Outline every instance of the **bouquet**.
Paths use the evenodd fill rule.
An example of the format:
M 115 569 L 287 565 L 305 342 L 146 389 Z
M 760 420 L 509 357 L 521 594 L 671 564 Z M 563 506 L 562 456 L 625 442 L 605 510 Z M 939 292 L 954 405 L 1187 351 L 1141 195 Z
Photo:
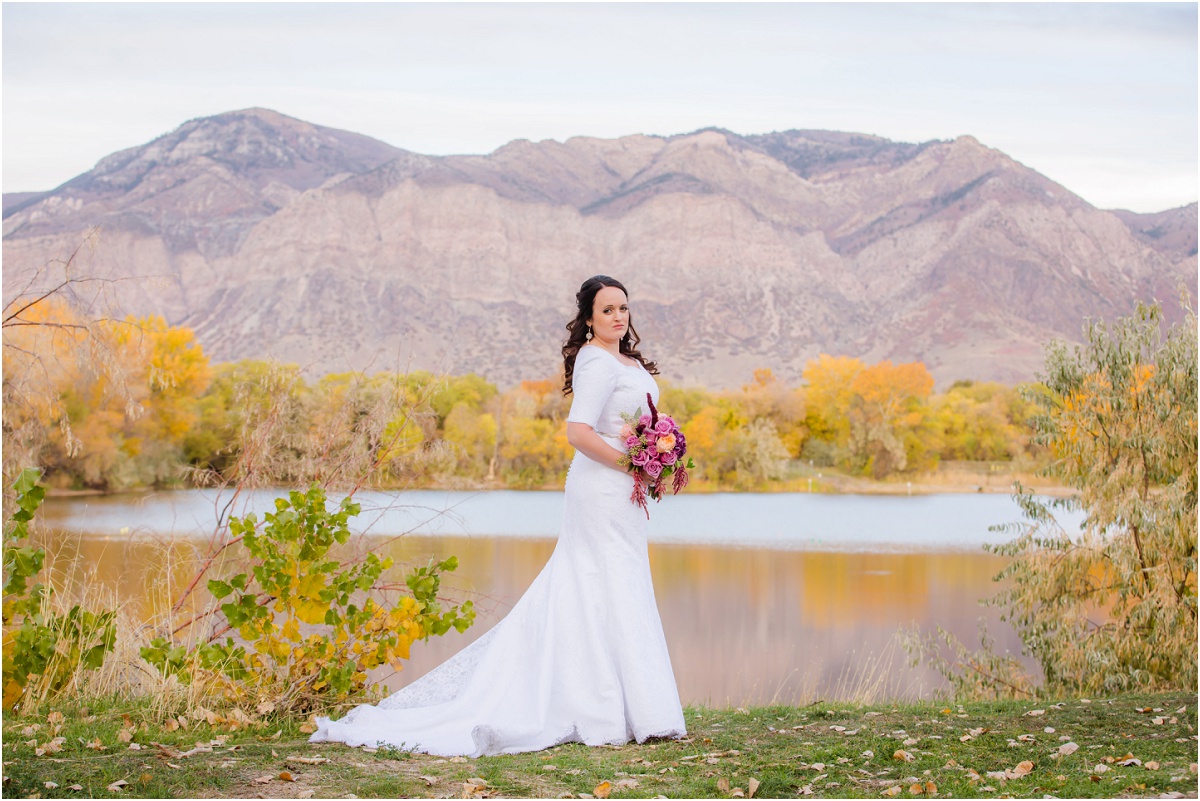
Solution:
M 642 508 L 649 518 L 647 496 L 657 501 L 662 500 L 669 478 L 672 494 L 676 494 L 688 484 L 688 469 L 694 469 L 692 458 L 686 458 L 686 439 L 671 417 L 659 414 L 649 393 L 647 399 L 650 414 L 642 414 L 640 409 L 633 415 L 622 415 L 625 422 L 620 434 L 630 451 L 618 461 L 634 476 L 634 486 L 631 501 Z

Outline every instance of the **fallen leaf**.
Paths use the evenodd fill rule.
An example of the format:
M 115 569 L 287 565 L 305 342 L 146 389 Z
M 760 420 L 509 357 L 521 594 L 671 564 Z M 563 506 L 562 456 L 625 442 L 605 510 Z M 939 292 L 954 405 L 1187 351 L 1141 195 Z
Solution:
M 256 777 L 253 781 L 256 783 L 263 784 L 270 783 L 273 779 L 273 777 L 268 775 Z
M 744 798 L 745 794 L 741 787 L 736 787 L 731 790 L 730 796 L 734 798 Z
M 307 723 L 300 725 L 299 730 L 301 733 L 310 734 L 315 732 L 316 728 L 314 725 Z
M 274 711 L 275 707 L 274 703 L 270 701 L 266 701 L 259 704 L 256 709 L 259 715 L 267 715 Z
M 318 756 L 316 757 L 306 757 L 295 755 L 291 755 L 286 758 L 285 762 L 312 765 L 316 765 L 330 762 L 330 759 Z
M 1057 752 L 1059 756 L 1066 756 L 1071 754 L 1078 750 L 1079 746 L 1073 742 L 1068 742 L 1058 747 Z
M 47 722 L 53 726 L 57 726 L 63 723 L 65 719 L 62 713 L 57 711 L 51 711 L 47 717 Z
M 291 782 L 296 781 L 295 777 L 288 771 L 283 771 L 276 777 L 282 781 Z
M 1017 740 L 1021 742 L 1032 742 L 1036 741 L 1035 735 L 1031 734 L 1022 734 L 1018 736 Z
M 85 748 L 92 750 L 102 751 L 107 749 L 101 742 L 98 737 L 90 741 L 85 744 Z
M 117 739 L 119 742 L 128 743 L 133 739 L 133 731 L 127 728 L 123 728 L 117 735 Z
M 968 742 L 974 739 L 970 734 L 965 734 L 959 737 L 960 742 Z
M 924 793 L 924 786 L 920 783 L 914 783 L 909 786 L 908 792 L 913 795 L 919 795 Z
M 124 787 L 128 786 L 128 782 L 124 780 L 117 780 L 106 787 L 109 792 L 120 792 Z
M 899 785 L 895 785 L 883 791 L 882 791 L 881 795 L 892 797 L 899 795 L 901 791 L 901 787 Z
M 45 789 L 57 789 L 59 785 L 52 781 L 47 781 L 43 783 Z
M 813 788 L 811 784 L 807 784 L 799 788 L 798 795 L 803 796 L 808 796 L 814 794 Z
M 628 778 L 619 780 L 615 783 L 614 788 L 619 789 L 633 789 L 639 786 L 637 779 Z
M 67 788 L 74 791 L 81 791 L 84 789 L 82 785 L 78 784 L 72 784 Z
M 753 798 L 760 784 L 759 780 L 754 778 L 750 778 L 748 788 L 748 797 Z
M 129 743 L 129 750 L 142 750 L 142 745 L 138 743 Z
M 825 771 L 825 764 L 820 762 L 811 764 L 810 767 L 811 769 L 819 773 Z
M 1046 710 L 1042 709 L 1034 709 L 1036 710 L 1031 710 L 1025 713 L 1026 716 L 1039 716 L 1044 715 Z
M 1165 717 L 1157 716 L 1151 719 L 1154 725 L 1163 725 L 1166 721 Z
M 728 793 L 730 790 L 730 786 L 728 778 L 721 777 L 717 782 L 717 789 L 722 793 Z
M 1055 728 L 1049 726 L 1045 727 L 1043 731 L 1046 733 L 1054 733 L 1056 732 Z
M 896 750 L 893 755 L 894 759 L 908 763 L 912 762 L 916 759 L 911 753 L 905 750 Z
M 1011 778 L 1019 778 L 1026 775 L 1032 771 L 1035 767 L 1034 763 L 1028 760 L 1026 760 L 1017 764 L 1014 768 L 1006 772 L 1009 773 Z
M 148 773 L 142 773 L 139 778 L 139 782 L 143 785 L 148 785 L 152 780 L 152 775 Z
M 1119 761 L 1117 764 L 1124 767 L 1133 766 L 1141 766 L 1142 764 L 1141 760 L 1128 754 L 1126 757 Z
M 925 784 L 925 794 L 931 796 L 937 794 L 937 785 L 931 781 L 927 781 Z
M 1093 767 L 1093 773 L 1097 774 L 1101 774 L 1110 770 L 1108 765 L 1103 763 L 1099 763 Z
M 605 799 L 609 797 L 612 787 L 611 783 L 608 781 L 603 781 L 593 789 L 593 795 L 597 798 Z M 724 789 L 728 789 L 728 783 Z
M 163 727 L 169 732 L 174 732 L 180 728 L 179 723 L 174 719 L 168 719 Z

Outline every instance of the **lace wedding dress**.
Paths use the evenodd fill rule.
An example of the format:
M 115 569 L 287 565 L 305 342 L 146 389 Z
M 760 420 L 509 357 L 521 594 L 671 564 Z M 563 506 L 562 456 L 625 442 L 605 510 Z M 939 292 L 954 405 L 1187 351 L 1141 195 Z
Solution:
M 561 533 L 550 560 L 509 614 L 478 640 L 423 677 L 375 705 L 361 705 L 338 721 L 319 717 L 311 742 L 338 741 L 353 745 L 382 745 L 446 756 L 477 756 L 538 750 L 568 742 L 615 744 L 657 736 L 684 736 L 685 725 L 653 591 L 647 553 L 645 513 L 631 502 L 632 478 L 576 452 L 567 477 Z M 620 414 L 646 410 L 646 393 L 658 398 L 657 385 L 641 365 L 627 365 L 598 346 L 584 346 L 576 359 L 569 421 L 588 424 L 622 450 L 626 447 L 615 435 L 624 423 Z

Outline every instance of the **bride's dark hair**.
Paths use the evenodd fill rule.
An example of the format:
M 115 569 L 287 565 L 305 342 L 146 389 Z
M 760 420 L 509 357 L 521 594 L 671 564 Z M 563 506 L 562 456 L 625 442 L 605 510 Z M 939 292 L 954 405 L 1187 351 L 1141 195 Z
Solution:
M 595 297 L 599 290 L 605 287 L 619 288 L 628 297 L 628 292 L 620 282 L 613 278 L 603 275 L 596 275 L 584 281 L 576 295 L 577 305 L 577 314 L 566 326 L 568 337 L 562 348 L 562 353 L 564 360 L 564 378 L 563 395 L 571 394 L 574 365 L 579 350 L 587 341 L 588 326 L 587 319 L 592 316 Z M 656 363 L 643 357 L 637 349 L 640 339 L 630 317 L 627 332 L 619 341 L 620 353 L 636 360 L 642 364 L 649 374 L 658 374 Z

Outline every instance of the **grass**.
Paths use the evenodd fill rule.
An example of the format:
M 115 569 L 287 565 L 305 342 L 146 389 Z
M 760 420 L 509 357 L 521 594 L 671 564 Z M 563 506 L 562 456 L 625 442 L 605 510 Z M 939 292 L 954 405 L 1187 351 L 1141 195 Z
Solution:
M 1197 711 L 1195 693 L 1175 692 L 1086 700 L 892 704 L 861 706 L 821 703 L 804 708 L 686 709 L 688 739 L 594 748 L 571 744 L 535 753 L 470 759 L 411 754 L 390 749 L 353 749 L 337 744 L 308 745 L 298 722 L 261 719 L 249 725 L 199 721 L 169 731 L 148 704 L 129 701 L 76 709 L 65 705 L 3 720 L 3 793 L 4 797 L 488 797 L 590 797 L 608 781 L 611 798 L 748 796 L 753 779 L 757 797 L 906 797 L 937 795 L 941 797 L 1137 797 L 1169 792 L 1196 795 Z M 1034 767 L 1022 778 L 998 778 L 986 774 L 1013 768 L 1027 759 Z M 56 737 L 64 737 L 60 752 L 37 755 L 35 749 Z M 1059 748 L 1070 741 L 1079 748 L 1061 756 Z M 911 763 L 895 757 L 901 749 L 912 755 Z M 296 758 L 329 760 L 318 764 L 298 762 Z M 1141 764 L 1120 764 L 1129 754 Z M 118 780 L 128 783 L 118 790 L 107 789 Z

